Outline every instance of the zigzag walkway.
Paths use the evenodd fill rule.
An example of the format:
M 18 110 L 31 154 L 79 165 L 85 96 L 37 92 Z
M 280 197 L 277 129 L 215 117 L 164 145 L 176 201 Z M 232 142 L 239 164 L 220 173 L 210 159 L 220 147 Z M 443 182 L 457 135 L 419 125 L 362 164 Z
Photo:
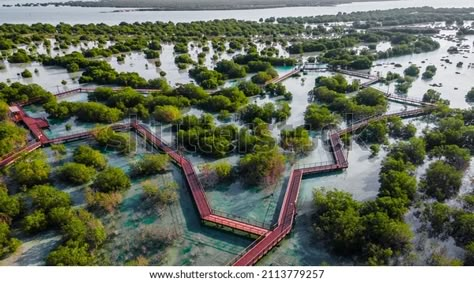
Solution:
M 146 141 L 150 143 L 170 156 L 173 161 L 182 168 L 184 174 L 201 218 L 205 222 L 209 223 L 222 228 L 229 228 L 232 230 L 238 230 L 250 234 L 261 236 L 267 233 L 267 229 L 237 220 L 213 214 L 209 204 L 205 195 L 205 192 L 194 169 L 194 168 L 190 161 L 178 153 L 156 136 L 147 128 L 137 122 L 132 122 L 131 127 L 140 135 L 146 139 Z
M 248 266 L 253 265 L 266 254 L 276 245 L 285 238 L 287 234 L 291 231 L 296 213 L 296 205 L 301 182 L 304 175 L 314 174 L 340 170 L 344 169 L 348 167 L 348 161 L 343 149 L 343 144 L 340 138 L 341 135 L 354 131 L 374 120 L 378 120 L 392 116 L 411 117 L 425 113 L 425 109 L 415 109 L 417 110 L 407 111 L 374 117 L 357 123 L 348 128 L 330 134 L 329 139 L 332 150 L 335 164 L 326 164 L 316 165 L 305 168 L 300 168 L 292 170 L 290 176 L 277 227 L 269 232 L 236 257 L 230 264 L 237 266 Z
M 176 152 L 169 146 L 155 135 L 147 128 L 135 121 L 129 124 L 115 124 L 110 126 L 114 130 L 120 130 L 133 129 L 147 141 L 158 149 L 169 155 L 174 162 L 182 168 L 185 177 L 202 220 L 217 227 L 229 229 L 233 231 L 237 230 L 249 234 L 260 236 L 268 232 L 268 229 L 258 226 L 218 215 L 212 213 L 203 188 L 193 167 L 190 161 Z M 42 146 L 46 145 L 64 143 L 75 141 L 92 137 L 95 131 L 93 130 L 69 135 L 53 139 L 43 138 L 34 143 L 29 145 L 10 155 L 0 161 L 0 168 L 10 165 L 23 155 L 23 153 L 28 153 Z M 33 130 L 38 130 L 34 126 Z M 29 127 L 31 131 L 33 129 Z
M 366 125 L 371 121 L 378 120 L 391 116 L 410 117 L 421 115 L 430 107 L 372 117 L 361 121 L 345 129 L 330 134 L 329 138 L 334 160 L 334 164 L 321 164 L 292 170 L 284 198 L 276 227 L 270 230 L 263 227 L 218 215 L 213 213 L 208 202 L 203 188 L 191 162 L 177 152 L 155 135 L 147 128 L 135 121 L 128 124 L 120 124 L 112 125 L 113 130 L 133 129 L 151 144 L 169 155 L 174 162 L 181 167 L 202 221 L 211 225 L 233 231 L 239 231 L 259 237 L 251 246 L 233 260 L 232 264 L 238 266 L 253 265 L 283 239 L 291 231 L 296 213 L 296 207 L 299 190 L 303 175 L 307 175 L 340 170 L 348 168 L 348 161 L 343 149 L 343 144 L 340 138 L 341 135 L 354 131 Z M 24 153 L 30 152 L 44 145 L 75 141 L 93 136 L 94 131 L 90 131 L 52 139 L 38 137 L 36 142 L 25 147 L 0 161 L 0 168 L 11 164 Z
M 304 175 L 315 174 L 340 170 L 348 167 L 348 162 L 343 150 L 343 146 L 338 132 L 330 134 L 329 138 L 335 162 L 334 164 L 327 164 L 314 166 L 306 168 L 292 170 L 290 175 L 288 184 L 280 213 L 277 227 L 269 232 L 255 244 L 245 250 L 230 263 L 235 266 L 248 266 L 253 265 L 289 234 L 293 226 L 296 214 L 297 202 L 301 182 Z
M 129 124 L 119 124 L 111 126 L 115 130 L 133 129 L 151 144 L 169 155 L 174 162 L 182 168 L 186 179 L 202 221 L 209 223 L 217 227 L 229 229 L 233 231 L 237 230 L 260 237 L 255 242 L 241 254 L 236 257 L 232 264 L 237 266 L 250 265 L 254 264 L 290 233 L 294 222 L 297 200 L 302 177 L 306 175 L 341 170 L 348 167 L 348 161 L 344 153 L 343 146 L 340 136 L 358 129 L 372 121 L 392 116 L 398 116 L 403 118 L 417 116 L 425 113 L 426 108 L 384 115 L 370 118 L 357 123 L 348 128 L 330 134 L 329 139 L 333 154 L 334 160 L 333 164 L 316 165 L 292 170 L 282 205 L 277 225 L 274 229 L 270 230 L 265 228 L 236 220 L 213 214 L 206 197 L 204 190 L 190 161 L 179 154 L 145 127 L 135 121 Z M 94 131 L 89 131 L 53 139 L 49 139 L 45 142 L 38 141 L 8 156 L 0 161 L 0 168 L 11 164 L 24 153 L 30 152 L 44 145 L 68 142 L 91 137 Z

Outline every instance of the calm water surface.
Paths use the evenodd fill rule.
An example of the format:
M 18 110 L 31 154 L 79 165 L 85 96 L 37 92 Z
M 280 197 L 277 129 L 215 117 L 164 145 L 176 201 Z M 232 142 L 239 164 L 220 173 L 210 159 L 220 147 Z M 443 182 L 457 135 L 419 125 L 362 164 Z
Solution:
M 344 12 L 348 13 L 358 11 L 379 10 L 383 10 L 395 8 L 428 6 L 437 7 L 474 7 L 474 1 L 468 0 L 402 0 L 400 1 L 364 2 L 352 3 L 328 7 L 293 7 L 268 9 L 238 10 L 212 11 L 134 11 L 130 8 L 128 12 L 115 13 L 116 8 L 93 8 L 71 7 L 14 7 L 8 8 L 0 7 L 0 23 L 17 23 L 30 24 L 38 22 L 56 24 L 60 22 L 75 23 L 98 23 L 117 24 L 121 22 L 144 22 L 148 21 L 179 22 L 204 21 L 218 19 L 259 20 L 260 18 L 298 16 L 311 16 L 333 14 Z M 20 1 L 8 1 L 0 1 L 0 4 L 7 4 L 22 2 Z M 37 2 L 39 1 L 21 0 L 24 2 Z

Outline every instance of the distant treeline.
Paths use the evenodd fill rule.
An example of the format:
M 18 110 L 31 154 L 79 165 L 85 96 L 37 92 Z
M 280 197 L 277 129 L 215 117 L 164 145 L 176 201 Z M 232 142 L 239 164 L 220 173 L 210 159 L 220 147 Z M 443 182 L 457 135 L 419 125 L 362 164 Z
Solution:
M 139 8 L 151 8 L 159 10 L 217 10 L 240 9 L 253 9 L 274 8 L 283 7 L 306 6 L 328 6 L 353 2 L 362 2 L 367 0 L 241 0 L 237 1 L 219 0 L 202 0 L 198 1 L 192 0 L 182 0 L 178 1 L 174 0 L 101 0 L 97 1 L 52 1 L 48 3 L 34 3 L 18 4 L 14 6 L 43 6 L 47 5 L 66 6 L 95 7 Z M 378 1 L 388 1 L 386 0 L 375 0 Z M 7 7 L 12 5 L 3 5 Z
M 302 17 L 283 17 L 275 19 L 279 23 L 290 23 L 313 24 L 318 24 L 334 22 L 355 22 L 357 24 L 363 23 L 365 28 L 382 25 L 385 26 L 389 26 L 436 22 L 445 21 L 449 23 L 462 22 L 466 20 L 474 20 L 474 8 L 440 8 L 436 9 L 431 7 L 420 7 L 418 8 L 407 8 L 384 10 L 366 11 L 364 12 L 340 13 L 333 15 L 310 16 Z

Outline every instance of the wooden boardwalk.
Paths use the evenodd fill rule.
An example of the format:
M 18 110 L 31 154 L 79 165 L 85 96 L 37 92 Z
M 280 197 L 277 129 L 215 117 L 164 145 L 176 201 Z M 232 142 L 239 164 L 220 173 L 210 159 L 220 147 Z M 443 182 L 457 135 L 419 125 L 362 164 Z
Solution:
M 56 144 L 67 143 L 85 139 L 93 137 L 96 131 L 101 129 L 99 128 L 88 131 L 80 132 L 69 135 L 51 139 L 44 143 L 44 145 Z M 118 124 L 113 124 L 109 126 L 108 127 L 115 131 L 121 131 L 126 130 L 131 128 L 131 125 L 128 123 L 116 123 Z
M 292 170 L 280 213 L 277 227 L 263 236 L 261 239 L 238 255 L 231 263 L 234 266 L 246 266 L 253 265 L 259 260 L 289 234 L 293 226 L 294 219 L 296 214 L 296 206 L 299 190 L 303 175 L 303 171 L 297 168 L 296 170 Z
M 377 76 L 371 75 L 368 73 L 363 73 L 358 71 L 348 70 L 338 68 L 338 69 L 334 70 L 339 73 L 348 75 L 360 78 L 371 80 L 379 79 Z
M 289 179 L 277 224 L 274 228 L 269 229 L 230 218 L 214 214 L 208 202 L 203 188 L 191 162 L 172 148 L 158 137 L 153 134 L 148 128 L 135 121 L 125 124 L 118 124 L 110 126 L 115 130 L 122 130 L 131 129 L 135 131 L 156 148 L 168 154 L 173 161 L 182 168 L 187 183 L 202 221 L 210 223 L 218 227 L 224 227 L 233 231 L 237 230 L 260 237 L 256 241 L 233 260 L 231 264 L 236 266 L 253 265 L 289 234 L 292 229 L 296 214 L 298 194 L 303 176 L 334 171 L 342 170 L 348 167 L 348 162 L 340 136 L 358 129 L 372 121 L 378 120 L 392 116 L 407 117 L 417 116 L 425 113 L 428 108 L 422 108 L 409 111 L 405 111 L 373 117 L 359 122 L 345 129 L 329 133 L 329 142 L 333 156 L 334 163 L 318 164 L 292 170 Z M 12 163 L 24 154 L 32 151 L 44 145 L 75 141 L 93 136 L 94 131 L 88 131 L 54 139 L 48 139 L 43 142 L 39 141 L 29 145 L 9 155 L 0 161 L 0 168 Z
M 434 106 L 434 104 L 422 101 L 422 100 L 405 96 L 399 95 L 392 93 L 386 92 L 384 94 L 387 100 L 398 103 L 420 107 L 429 106 Z M 345 70 L 341 69 L 337 69 L 336 72 L 356 77 L 363 78 L 368 80 L 360 85 L 360 88 L 367 88 L 374 84 L 375 84 L 381 81 L 380 77 L 368 74 L 355 71 Z
M 409 111 L 406 111 L 374 117 L 358 122 L 350 127 L 336 132 L 329 133 L 329 142 L 333 155 L 334 163 L 330 164 L 326 163 L 313 165 L 308 167 L 293 169 L 289 178 L 288 184 L 279 217 L 278 226 L 274 229 L 270 231 L 236 257 L 230 264 L 236 266 L 248 266 L 253 265 L 289 234 L 293 226 L 296 213 L 297 200 L 301 182 L 304 175 L 308 175 L 341 170 L 348 168 L 348 160 L 343 148 L 343 144 L 340 136 L 347 133 L 350 133 L 368 124 L 369 122 L 386 118 L 392 116 L 398 116 L 404 118 L 416 116 L 426 113 L 427 108 L 422 108 Z
M 305 72 L 310 71 L 320 72 L 324 72 L 328 71 L 328 66 L 324 64 L 312 63 L 304 63 L 302 67 L 301 66 L 301 71 Z
M 25 154 L 27 154 L 37 149 L 42 146 L 42 143 L 38 141 L 21 148 L 17 151 L 15 151 L 9 154 L 3 158 L 0 162 L 0 168 L 6 167 L 7 166 L 13 163 Z
M 79 93 L 90 93 L 95 92 L 96 88 L 79 87 L 81 88 L 77 88 L 54 94 L 53 95 L 58 98 L 59 98 Z M 133 89 L 136 91 L 141 93 L 148 94 L 154 92 L 158 92 L 162 90 L 158 89 L 136 88 L 138 89 Z M 114 91 L 119 91 L 124 89 L 124 87 L 112 87 L 111 89 Z
M 347 70 L 341 69 L 336 69 L 335 71 L 342 74 L 346 74 L 347 75 L 365 79 L 368 79 L 368 81 L 361 83 L 360 86 L 362 88 L 366 88 L 370 86 L 379 82 L 380 82 L 380 77 L 368 74 L 369 73 L 364 73 L 356 71 Z
M 114 130 L 120 130 L 133 129 L 149 143 L 158 149 L 169 155 L 173 162 L 180 166 L 182 170 L 200 216 L 203 221 L 211 223 L 219 227 L 225 227 L 231 230 L 238 230 L 242 232 L 259 236 L 266 234 L 269 230 L 263 227 L 244 222 L 238 220 L 217 215 L 212 213 L 203 188 L 191 162 L 177 152 L 155 135 L 147 128 L 135 121 L 130 123 L 116 124 L 109 126 Z M 76 141 L 93 137 L 95 131 L 92 130 L 52 139 L 46 139 L 31 144 L 20 149 L 16 152 L 8 155 L 0 161 L 0 169 L 13 163 L 23 155 L 32 151 L 44 145 L 58 144 Z
M 238 230 L 250 234 L 261 236 L 269 231 L 268 230 L 259 226 L 254 225 L 233 219 L 213 214 L 209 204 L 205 195 L 205 192 L 202 186 L 191 162 L 174 150 L 159 138 L 156 136 L 147 128 L 135 121 L 131 123 L 131 127 L 148 142 L 157 148 L 169 155 L 174 162 L 182 168 L 185 177 L 201 219 L 206 222 L 212 223 L 219 227 L 226 227 L 232 230 Z
M 300 72 L 301 70 L 301 68 L 300 67 L 296 67 L 296 68 L 282 76 L 280 76 L 271 80 L 266 82 L 265 85 L 272 84 L 272 83 L 274 84 L 279 83 L 287 79 Z
M 253 265 L 289 234 L 293 226 L 296 213 L 298 196 L 303 175 L 322 173 L 341 170 L 348 167 L 348 162 L 343 150 L 342 142 L 338 132 L 334 132 L 329 134 L 330 145 L 332 149 L 334 160 L 333 164 L 316 165 L 310 167 L 292 170 L 289 179 L 279 216 L 278 224 L 276 228 L 270 231 L 249 249 L 247 249 L 233 260 L 231 264 L 235 266 L 248 266 Z
M 423 100 L 396 94 L 390 93 L 386 92 L 388 93 L 384 93 L 385 97 L 390 101 L 407 105 L 410 105 L 419 107 L 432 106 L 436 106 L 433 104 L 428 102 L 424 102 Z
M 395 117 L 395 116 L 403 118 L 409 118 L 416 117 L 421 115 L 425 115 L 430 108 L 426 108 L 420 108 L 393 113 L 390 113 L 382 115 L 376 116 L 361 120 L 355 123 L 344 129 L 338 131 L 338 135 L 342 135 L 353 132 L 364 126 L 368 125 L 368 123 L 384 119 L 391 117 Z
M 48 137 L 44 134 L 43 129 L 49 127 L 49 124 L 47 120 L 43 118 L 33 118 L 28 116 L 20 105 L 15 105 L 16 111 L 11 113 L 13 121 L 18 123 L 23 122 L 28 129 L 36 140 L 42 143 L 48 142 Z
M 354 131 L 366 125 L 370 122 L 393 116 L 398 116 L 404 118 L 418 116 L 426 113 L 431 107 L 426 107 L 418 109 L 388 114 L 372 117 L 358 122 L 347 128 L 327 134 L 333 157 L 333 162 L 313 165 L 307 167 L 292 169 L 288 182 L 277 223 L 272 229 L 234 219 L 213 213 L 207 199 L 202 185 L 191 162 L 154 134 L 146 127 L 135 121 L 128 123 L 111 125 L 112 130 L 133 130 L 151 145 L 169 155 L 173 162 L 181 167 L 200 217 L 203 222 L 211 223 L 212 225 L 257 236 L 257 240 L 233 260 L 231 264 L 236 266 L 253 265 L 289 234 L 293 226 L 297 210 L 297 201 L 302 178 L 306 175 L 342 170 L 348 167 L 348 160 L 340 136 Z M 20 115 L 21 120 L 25 123 L 35 137 L 37 141 L 9 155 L 0 161 L 0 168 L 11 164 L 25 153 L 30 152 L 42 146 L 73 141 L 93 137 L 95 130 L 87 131 L 53 139 L 48 139 L 40 129 L 45 125 L 37 119 L 30 118 L 22 111 Z M 296 69 L 279 79 L 284 79 L 291 76 L 300 69 Z

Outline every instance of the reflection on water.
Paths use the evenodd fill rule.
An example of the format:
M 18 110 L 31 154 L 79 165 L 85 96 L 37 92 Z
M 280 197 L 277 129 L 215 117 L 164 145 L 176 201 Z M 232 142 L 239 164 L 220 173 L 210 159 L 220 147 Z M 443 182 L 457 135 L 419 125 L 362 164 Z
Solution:
M 30 24 L 39 22 L 56 24 L 60 22 L 71 23 L 97 23 L 118 24 L 121 22 L 152 22 L 159 21 L 166 22 L 170 21 L 175 22 L 185 22 L 220 19 L 252 20 L 257 21 L 261 18 L 294 16 L 292 17 L 335 14 L 342 12 L 348 13 L 357 11 L 384 10 L 395 8 L 414 7 L 420 7 L 428 5 L 434 7 L 473 7 L 474 3 L 470 0 L 400 0 L 398 1 L 358 2 L 334 6 L 312 7 L 295 7 L 268 9 L 234 10 L 218 11 L 148 11 L 140 12 L 132 10 L 128 12 L 118 13 L 112 13 L 117 8 L 92 8 L 70 7 L 20 7 L 4 8 L 0 9 L 0 23 L 23 23 Z

